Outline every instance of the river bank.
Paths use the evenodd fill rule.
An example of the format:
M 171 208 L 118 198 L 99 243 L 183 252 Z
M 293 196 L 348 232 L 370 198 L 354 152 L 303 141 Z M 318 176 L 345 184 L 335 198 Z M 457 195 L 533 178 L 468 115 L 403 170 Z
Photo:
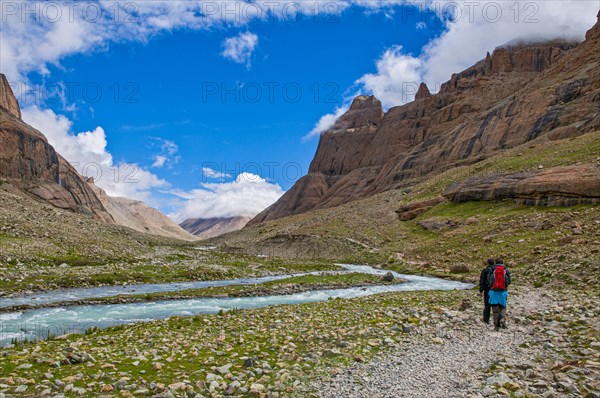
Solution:
M 40 304 L 19 305 L 4 307 L 0 307 L 0 314 L 34 309 L 64 307 L 86 305 L 113 304 L 123 304 L 173 300 L 184 300 L 202 298 L 264 297 L 266 296 L 287 295 L 317 290 L 329 290 L 355 288 L 363 288 L 371 286 L 405 283 L 405 279 L 397 278 L 386 282 L 380 275 L 355 273 L 345 274 L 330 274 L 320 273 L 310 275 L 294 276 L 282 279 L 269 281 L 264 283 L 258 282 L 251 284 L 234 284 L 226 286 L 215 286 L 203 288 L 151 293 L 119 295 L 104 297 L 95 297 L 76 300 L 70 300 L 51 302 Z

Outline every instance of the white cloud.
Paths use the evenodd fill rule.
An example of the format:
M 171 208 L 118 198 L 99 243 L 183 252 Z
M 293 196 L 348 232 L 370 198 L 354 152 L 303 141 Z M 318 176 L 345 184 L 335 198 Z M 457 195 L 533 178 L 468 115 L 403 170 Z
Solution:
M 111 43 L 132 42 L 146 42 L 160 33 L 183 29 L 201 30 L 216 27 L 235 27 L 246 26 L 252 21 L 269 19 L 293 21 L 300 15 L 314 16 L 317 11 L 323 18 L 338 15 L 351 5 L 352 1 L 341 0 L 337 1 L 321 0 L 302 2 L 295 0 L 286 0 L 275 2 L 268 0 L 258 0 L 250 2 L 243 0 L 227 0 L 219 2 L 200 0 L 179 1 L 159 0 L 137 2 L 113 0 L 101 0 L 81 2 L 51 2 L 34 0 L 27 2 L 2 2 L 2 22 L 0 26 L 0 65 L 11 82 L 25 83 L 27 74 L 35 71 L 48 75 L 50 65 L 60 66 L 61 60 L 69 55 L 102 51 L 108 48 Z
M 151 167 L 156 168 L 168 167 L 170 169 L 181 160 L 181 157 L 176 155 L 179 149 L 178 145 L 174 142 L 170 140 L 166 140 L 158 137 L 151 137 L 152 140 L 156 142 L 160 145 L 160 152 L 152 157 L 154 161 Z
M 167 157 L 159 155 L 155 155 L 157 156 L 154 156 L 154 162 L 151 167 L 156 168 L 162 168 L 165 164 L 167 160 Z
M 333 113 L 327 114 L 321 117 L 309 133 L 303 137 L 303 141 L 306 141 L 319 135 L 333 127 L 335 121 L 345 113 L 349 108 L 349 104 L 345 104 L 336 108 Z
M 256 46 L 258 43 L 258 37 L 256 34 L 249 32 L 245 32 L 233 37 L 226 38 L 223 44 L 223 50 L 221 54 L 224 58 L 229 59 L 237 63 L 244 64 L 250 68 L 252 55 Z
M 362 86 L 365 91 L 372 94 L 381 101 L 384 107 L 388 107 L 412 101 L 417 91 L 420 81 L 422 73 L 423 63 L 421 59 L 408 55 L 402 54 L 402 46 L 394 46 L 386 51 L 376 63 L 377 73 L 367 74 L 358 79 L 356 83 Z
M 241 173 L 234 181 L 222 183 L 201 183 L 201 188 L 188 191 L 173 190 L 167 192 L 181 199 L 175 207 L 175 211 L 168 216 L 180 223 L 188 218 L 208 218 L 219 217 L 254 216 L 279 199 L 285 193 L 278 184 L 273 184 L 257 175 L 250 173 Z
M 227 173 L 221 172 L 213 169 L 209 167 L 203 167 L 202 170 L 203 176 L 207 178 L 214 179 L 220 179 L 231 178 L 231 175 Z
M 111 196 L 122 196 L 151 202 L 151 189 L 168 187 L 168 183 L 136 164 L 117 163 L 106 149 L 107 143 L 105 131 L 102 127 L 97 127 L 91 131 L 76 133 L 72 132 L 72 122 L 63 115 L 59 115 L 48 109 L 41 109 L 35 106 L 22 109 L 22 116 L 24 121 L 44 133 L 50 144 L 82 174 L 87 177 L 94 177 L 96 184 L 105 190 Z
M 478 3 L 469 14 L 465 6 L 455 21 L 447 20 L 445 32 L 426 46 L 421 57 L 424 63 L 423 80 L 434 90 L 450 78 L 452 73 L 462 71 L 484 57 L 487 51 L 492 52 L 495 48 L 515 39 L 522 39 L 528 41 L 540 41 L 560 38 L 583 40 L 586 31 L 594 25 L 598 11 L 598 3 L 594 1 L 564 0 L 559 1 L 527 2 L 514 3 L 487 0 Z M 441 3 L 451 4 L 451 0 L 445 0 Z

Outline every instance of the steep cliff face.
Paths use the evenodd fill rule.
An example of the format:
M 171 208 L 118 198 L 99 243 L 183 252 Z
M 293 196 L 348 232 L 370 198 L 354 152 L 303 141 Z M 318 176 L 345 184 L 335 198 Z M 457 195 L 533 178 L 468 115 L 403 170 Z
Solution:
M 11 90 L 4 75 L 0 74 L 0 177 L 23 190 L 57 207 L 93 216 L 102 221 L 113 223 L 113 219 L 108 213 L 98 198 L 85 181 L 69 163 L 57 153 L 47 140 L 44 135 L 22 121 L 18 103 Z
M 534 44 L 512 44 L 499 48 L 472 67 L 458 74 L 442 85 L 438 94 L 431 95 L 428 88 L 422 84 L 414 102 L 389 109 L 382 118 L 375 117 L 378 101 L 371 97 L 358 97 L 349 112 L 330 130 L 322 134 L 317 151 L 308 175 L 299 180 L 280 200 L 253 219 L 250 224 L 271 220 L 316 209 L 335 206 L 391 189 L 405 187 L 453 167 L 475 163 L 503 150 L 536 140 L 550 140 L 575 136 L 600 129 L 600 28 L 597 24 L 588 34 L 584 43 L 556 41 Z M 358 120 L 357 124 L 343 123 L 345 119 Z
M 17 100 L 6 78 L 3 74 L 0 74 L 0 108 L 2 108 L 10 114 L 18 119 L 21 119 L 21 114 L 19 105 Z

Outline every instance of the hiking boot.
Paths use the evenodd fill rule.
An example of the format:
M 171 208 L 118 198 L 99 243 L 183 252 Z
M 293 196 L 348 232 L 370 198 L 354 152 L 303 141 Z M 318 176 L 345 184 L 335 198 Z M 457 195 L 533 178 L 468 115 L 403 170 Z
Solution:
M 489 320 L 484 320 L 486 319 L 482 318 L 481 321 L 486 324 L 489 325 Z

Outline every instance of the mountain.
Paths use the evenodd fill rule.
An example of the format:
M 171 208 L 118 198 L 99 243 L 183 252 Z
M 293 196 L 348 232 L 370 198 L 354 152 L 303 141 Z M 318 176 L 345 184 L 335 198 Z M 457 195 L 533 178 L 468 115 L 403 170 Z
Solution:
M 196 240 L 197 238 L 183 229 L 167 216 L 158 210 L 147 205 L 144 202 L 123 197 L 116 197 L 108 196 L 104 190 L 94 184 L 93 178 L 89 178 L 88 182 L 108 212 L 113 218 L 117 225 L 124 226 L 135 230 L 141 232 L 173 238 L 188 240 Z
M 49 143 L 42 133 L 22 121 L 20 107 L 5 76 L 0 73 L 0 183 L 5 182 L 36 199 L 58 208 L 93 217 L 102 222 L 124 226 L 142 232 L 186 240 L 193 240 L 197 238 L 182 229 L 165 215 L 141 202 L 125 198 L 111 198 L 101 189 L 81 176 Z
M 20 109 L 16 99 L 5 76 L 0 73 L 0 177 L 25 192 L 40 200 L 62 209 L 92 216 L 99 220 L 109 223 L 114 223 L 114 219 L 106 210 L 96 195 L 83 178 L 48 142 L 43 134 L 22 121 Z
M 502 46 L 470 68 L 457 74 L 441 86 L 439 93 L 432 95 L 426 85 L 421 86 L 414 102 L 389 109 L 384 114 L 380 101 L 373 97 L 361 96 L 355 98 L 348 112 L 339 118 L 331 129 L 323 133 L 308 173 L 274 204 L 250 221 L 250 225 L 315 210 L 334 207 L 393 189 L 405 189 L 456 167 L 474 165 L 492 156 L 522 145 L 576 137 L 600 128 L 600 39 L 600 27 L 597 23 L 587 34 L 583 43 L 560 41 Z M 568 191 L 560 194 L 571 199 L 581 190 L 564 183 Z M 591 197 L 597 194 L 587 178 L 584 183 L 592 187 Z M 551 203 L 543 197 L 535 199 L 540 203 Z M 569 174 L 562 173 L 563 180 L 568 181 Z M 584 197 L 578 203 L 592 203 Z
M 250 221 L 251 217 L 243 217 L 216 218 L 203 219 L 201 218 L 191 218 L 186 220 L 180 224 L 180 227 L 192 234 L 203 239 L 213 238 L 224 234 L 242 229 L 246 224 Z

